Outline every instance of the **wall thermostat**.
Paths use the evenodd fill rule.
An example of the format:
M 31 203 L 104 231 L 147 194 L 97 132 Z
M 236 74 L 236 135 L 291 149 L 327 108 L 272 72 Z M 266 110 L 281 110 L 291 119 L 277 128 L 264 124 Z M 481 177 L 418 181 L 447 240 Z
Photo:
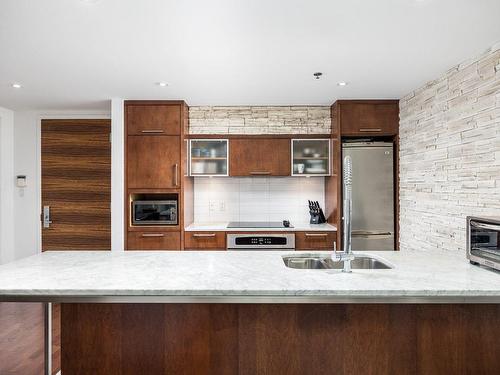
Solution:
M 16 178 L 16 183 L 17 187 L 21 187 L 20 188 L 28 186 L 27 185 L 27 176 L 25 175 L 18 175 Z

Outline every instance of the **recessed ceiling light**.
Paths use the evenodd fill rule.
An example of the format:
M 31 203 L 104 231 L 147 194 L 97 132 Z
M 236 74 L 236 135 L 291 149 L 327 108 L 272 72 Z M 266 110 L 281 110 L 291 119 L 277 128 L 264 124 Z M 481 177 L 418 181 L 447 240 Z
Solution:
M 22 85 L 18 83 L 13 83 L 11 86 L 14 88 L 18 89 L 22 87 Z
M 169 84 L 166 82 L 158 82 L 155 84 L 161 87 L 167 87 Z
M 343 86 L 347 86 L 348 83 L 344 81 L 341 81 L 337 83 L 337 85 L 343 87 Z

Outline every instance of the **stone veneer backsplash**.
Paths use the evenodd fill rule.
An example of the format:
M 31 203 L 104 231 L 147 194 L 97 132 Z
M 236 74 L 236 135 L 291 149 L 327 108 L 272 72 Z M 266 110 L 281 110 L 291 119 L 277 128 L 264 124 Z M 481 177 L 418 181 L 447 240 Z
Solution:
M 466 215 L 500 216 L 500 45 L 496 45 L 479 57 L 456 66 L 440 78 L 431 82 L 402 98 L 400 102 L 400 233 L 401 249 L 432 249 L 436 247 L 452 251 L 464 251 L 466 244 Z
M 330 134 L 331 125 L 330 106 L 210 106 L 189 107 L 189 134 Z

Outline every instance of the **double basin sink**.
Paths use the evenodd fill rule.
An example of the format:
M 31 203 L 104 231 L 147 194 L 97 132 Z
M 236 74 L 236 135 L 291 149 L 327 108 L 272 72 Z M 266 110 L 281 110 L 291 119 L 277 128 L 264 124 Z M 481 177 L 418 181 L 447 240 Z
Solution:
M 295 254 L 291 255 L 284 255 L 283 260 L 286 267 L 297 269 L 343 269 L 343 262 L 336 262 L 331 259 L 330 254 Z M 351 262 L 351 269 L 391 269 L 392 267 L 382 261 L 375 258 L 362 255 L 364 256 L 358 256 L 353 260 Z

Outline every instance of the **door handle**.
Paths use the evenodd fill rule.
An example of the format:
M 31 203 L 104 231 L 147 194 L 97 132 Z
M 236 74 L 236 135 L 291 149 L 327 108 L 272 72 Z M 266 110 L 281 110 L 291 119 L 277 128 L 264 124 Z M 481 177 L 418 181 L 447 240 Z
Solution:
M 362 132 L 380 132 L 383 130 L 380 128 L 360 128 L 359 131 Z
M 175 173 L 174 180 L 174 186 L 177 187 L 179 186 L 178 181 L 178 174 L 179 170 L 177 162 L 174 166 L 174 175 Z
M 352 230 L 352 235 L 371 236 L 369 235 L 380 236 L 388 236 L 394 234 L 391 232 L 376 231 L 360 230 Z
M 164 237 L 164 234 L 156 233 L 144 233 L 140 236 L 145 237 Z
M 46 205 L 48 206 L 43 206 L 43 228 L 49 228 L 52 223 L 52 222 L 50 219 L 50 206 Z
M 199 238 L 204 237 L 202 238 L 209 237 L 214 237 L 217 235 L 214 233 L 209 233 L 207 234 L 193 234 L 194 239 L 195 238 Z
M 268 171 L 253 171 L 249 173 L 252 175 L 269 175 L 272 173 Z

